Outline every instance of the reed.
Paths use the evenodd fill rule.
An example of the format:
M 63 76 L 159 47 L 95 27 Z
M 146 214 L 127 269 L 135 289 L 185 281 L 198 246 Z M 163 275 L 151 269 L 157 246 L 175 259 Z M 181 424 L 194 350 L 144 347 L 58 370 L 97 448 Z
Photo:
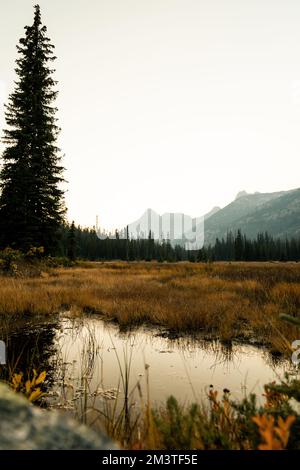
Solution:
M 51 361 L 52 369 L 47 372 L 37 367 L 38 373 L 31 369 L 32 364 L 40 365 L 40 356 L 38 348 L 30 348 L 32 356 L 25 359 L 29 367 L 24 375 L 20 369 L 25 353 L 21 350 L 20 355 L 2 369 L 8 372 L 2 379 L 11 385 L 17 393 L 22 393 L 38 405 L 57 408 L 96 430 L 103 430 L 124 449 L 164 449 L 168 450 L 181 449 L 225 449 L 242 450 L 261 449 L 265 450 L 300 449 L 299 435 L 300 417 L 299 412 L 300 390 L 300 382 L 296 375 L 286 376 L 280 385 L 270 384 L 265 385 L 264 403 L 260 404 L 255 394 L 246 395 L 240 402 L 232 400 L 229 390 L 223 389 L 223 396 L 210 385 L 206 401 L 199 399 L 195 393 L 194 403 L 181 404 L 172 396 L 164 403 L 154 405 L 151 401 L 151 369 L 144 363 L 145 375 L 131 386 L 131 367 L 133 350 L 130 340 L 118 354 L 111 337 L 111 344 L 119 368 L 116 376 L 117 388 L 107 389 L 104 382 L 105 377 L 101 343 L 97 342 L 95 330 L 90 326 L 84 325 L 84 329 L 78 327 L 81 323 L 81 319 L 71 323 L 72 345 L 80 337 L 82 343 L 76 373 L 73 369 L 74 365 L 68 356 L 68 349 L 56 348 Z M 100 363 L 101 371 L 99 384 L 92 382 Z M 45 380 L 48 375 L 53 378 L 51 382 Z
M 289 324 L 283 324 L 279 319 L 279 313 L 297 315 L 300 307 L 300 264 L 296 263 L 156 263 L 138 262 L 86 263 L 70 268 L 48 268 L 36 277 L 16 277 L 0 276 L 0 316 L 51 315 L 67 310 L 77 314 L 81 312 L 97 313 L 106 319 L 116 321 L 123 328 L 131 328 L 146 323 L 159 326 L 177 334 L 192 333 L 228 341 L 235 339 L 247 341 L 255 339 L 279 352 L 285 352 L 288 343 L 297 337 L 297 331 Z

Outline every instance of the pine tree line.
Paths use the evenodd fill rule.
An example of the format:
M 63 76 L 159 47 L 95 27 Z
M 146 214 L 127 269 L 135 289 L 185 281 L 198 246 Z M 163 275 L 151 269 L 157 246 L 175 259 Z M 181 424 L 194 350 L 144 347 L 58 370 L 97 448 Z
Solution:
M 95 229 L 77 227 L 73 224 L 63 226 L 61 230 L 61 241 L 58 254 L 61 256 L 68 256 L 70 260 L 76 258 L 90 260 L 122 260 L 135 261 L 142 260 L 149 261 L 153 260 L 174 262 L 188 259 L 188 252 L 179 246 L 173 247 L 168 240 L 159 243 L 149 236 L 148 239 L 128 240 L 123 238 L 119 238 L 117 232 L 115 238 L 100 239 L 97 235 Z
M 267 233 L 258 233 L 255 239 L 247 238 L 239 229 L 236 233 L 228 232 L 226 238 L 221 239 L 217 238 L 215 244 L 204 248 L 198 252 L 197 260 L 234 261 L 300 261 L 300 237 L 287 239 L 275 238 Z
M 62 239 L 60 247 L 60 256 L 67 256 L 71 259 L 79 258 L 89 260 L 122 260 L 135 261 L 144 260 L 149 261 L 153 260 L 174 262 L 179 261 L 189 261 L 193 262 L 200 261 L 276 261 L 300 261 L 300 238 L 284 239 L 275 239 L 267 233 L 259 233 L 255 239 L 247 238 L 239 229 L 235 234 L 229 231 L 224 239 L 217 239 L 214 245 L 205 246 L 200 251 L 188 251 L 180 246 L 172 246 L 170 241 L 166 240 L 162 243 L 157 242 L 150 237 L 148 239 L 128 240 L 119 238 L 117 233 L 115 239 L 107 238 L 103 240 L 98 238 L 95 229 L 76 227 L 73 221 L 72 225 L 65 225 L 62 229 Z

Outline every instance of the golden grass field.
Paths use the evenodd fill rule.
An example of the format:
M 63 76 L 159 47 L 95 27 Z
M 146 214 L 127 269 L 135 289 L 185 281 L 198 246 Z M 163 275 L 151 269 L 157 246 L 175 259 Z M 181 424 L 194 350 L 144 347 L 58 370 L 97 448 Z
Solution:
M 247 340 L 254 339 L 267 345 L 275 351 L 290 352 L 290 342 L 298 338 L 299 330 L 279 319 L 279 312 L 295 315 L 300 312 L 300 264 L 294 263 L 177 263 L 115 262 L 97 263 L 87 262 L 71 268 L 48 268 L 37 277 L 10 277 L 0 276 L 0 315 L 15 316 L 45 314 L 53 314 L 66 310 L 76 313 L 85 312 L 98 313 L 108 319 L 116 321 L 123 327 L 132 327 L 143 323 L 161 326 L 179 334 L 199 332 L 205 336 L 219 338 L 224 341 L 235 339 Z

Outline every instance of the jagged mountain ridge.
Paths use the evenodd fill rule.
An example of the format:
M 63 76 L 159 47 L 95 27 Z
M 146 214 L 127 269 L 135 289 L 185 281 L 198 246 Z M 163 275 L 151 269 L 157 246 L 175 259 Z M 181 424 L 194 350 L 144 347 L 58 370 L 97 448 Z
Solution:
M 214 244 L 217 237 L 219 238 L 226 237 L 226 233 L 230 230 L 234 232 L 240 229 L 250 238 L 256 237 L 257 233 L 266 231 L 275 237 L 286 237 L 300 236 L 300 189 L 296 189 L 289 191 L 283 191 L 271 193 L 260 193 L 248 194 L 241 191 L 235 200 L 222 209 L 205 220 L 205 244 Z

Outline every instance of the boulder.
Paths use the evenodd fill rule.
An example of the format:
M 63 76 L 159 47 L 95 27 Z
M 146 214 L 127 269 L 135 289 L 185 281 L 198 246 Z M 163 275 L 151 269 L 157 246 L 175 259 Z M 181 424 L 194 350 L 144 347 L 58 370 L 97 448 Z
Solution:
M 79 449 L 108 450 L 117 448 L 116 444 L 103 434 L 94 432 L 85 426 L 68 417 L 57 411 L 51 410 L 43 410 L 33 405 L 25 398 L 11 390 L 8 386 L 0 383 L 0 450 L 75 450 Z

